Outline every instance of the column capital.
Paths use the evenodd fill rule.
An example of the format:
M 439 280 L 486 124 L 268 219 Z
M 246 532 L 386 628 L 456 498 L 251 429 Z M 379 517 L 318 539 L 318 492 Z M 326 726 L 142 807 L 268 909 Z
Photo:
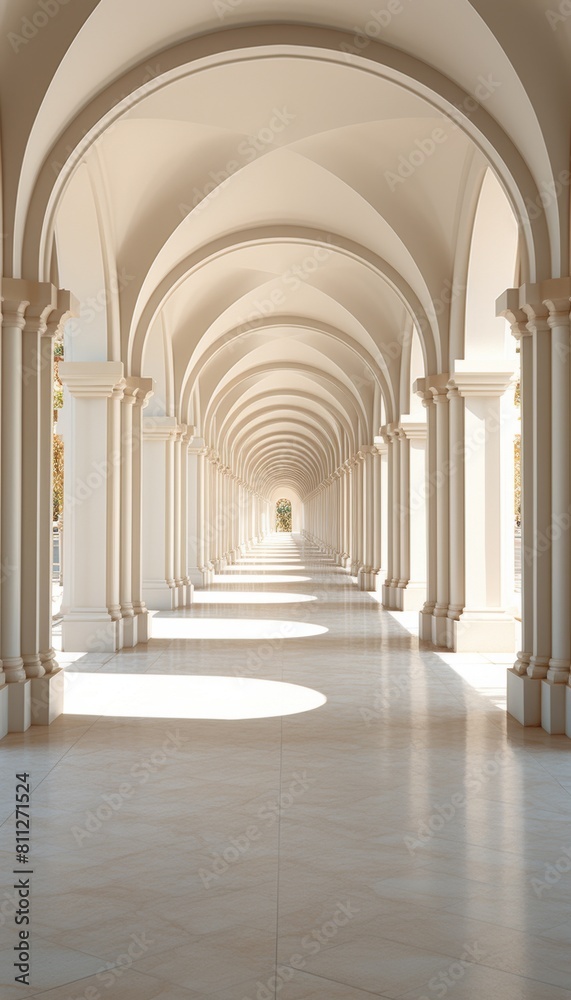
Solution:
M 520 305 L 520 294 L 518 289 L 508 289 L 496 300 L 496 317 L 505 319 L 510 323 L 512 335 L 518 341 L 525 336 L 530 336 L 531 332 L 528 328 L 528 317 Z
M 375 450 L 378 456 L 385 455 L 388 450 L 388 445 L 385 439 L 379 434 L 374 440 L 375 446 Z
M 125 377 L 124 398 L 126 402 L 131 397 L 133 402 L 143 407 L 147 405 L 150 398 L 154 393 L 153 386 L 153 379 L 149 378 L 139 378 L 131 376 Z
M 145 440 L 161 440 L 166 441 L 175 439 L 178 427 L 178 422 L 175 417 L 161 416 L 144 417 L 143 424 L 143 435 Z
M 434 402 L 448 402 L 449 381 L 450 377 L 449 373 L 440 373 L 442 374 L 432 375 L 425 379 L 426 390 L 427 394 L 432 396 Z
M 549 321 L 563 318 L 569 320 L 569 316 L 571 307 L 571 278 L 567 277 L 558 279 L 550 279 L 543 282 L 541 286 L 543 297 L 543 301 L 550 312 Z
M 68 389 L 73 396 L 79 398 L 110 398 L 116 390 L 122 391 L 124 386 L 123 367 L 123 362 L 59 362 L 58 371 L 60 380 Z
M 538 327 L 542 326 L 546 327 L 549 314 L 549 310 L 543 300 L 543 290 L 541 284 L 526 284 L 520 287 L 519 294 L 519 302 L 520 308 L 527 315 L 530 332 L 535 333 Z
M 515 380 L 514 365 L 508 362 L 490 361 L 469 362 L 465 361 L 455 361 L 455 370 L 451 375 L 448 383 L 450 390 L 457 389 L 461 397 L 501 397 Z
M 38 282 L 12 278 L 2 278 L 0 282 L 0 300 L 2 316 L 7 320 L 18 325 L 23 329 L 26 321 L 36 321 L 40 327 L 45 327 L 51 314 L 58 306 L 58 290 L 50 282 Z
M 59 289 L 57 292 L 57 301 L 56 306 L 51 312 L 47 323 L 45 337 L 55 338 L 59 333 L 62 328 L 69 319 L 79 316 L 80 310 L 80 305 L 76 298 L 68 291 Z

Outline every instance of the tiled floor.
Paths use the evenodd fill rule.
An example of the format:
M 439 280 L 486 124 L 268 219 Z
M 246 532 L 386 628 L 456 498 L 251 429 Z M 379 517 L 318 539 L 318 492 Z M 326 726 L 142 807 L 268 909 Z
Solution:
M 2 1000 L 34 996 L 60 1000 L 363 1000 L 367 997 L 526 1000 L 571 1000 L 571 747 L 568 740 L 521 728 L 506 718 L 504 707 L 505 657 L 459 656 L 422 651 L 399 617 L 385 612 L 313 547 L 286 536 L 271 539 L 198 599 L 192 612 L 160 618 L 161 639 L 117 656 L 86 655 L 68 664 L 70 684 L 82 674 L 187 674 L 257 677 L 308 686 L 326 694 L 327 703 L 316 711 L 277 718 L 234 721 L 191 720 L 192 708 L 180 700 L 180 719 L 64 716 L 48 729 L 35 728 L 2 743 L 0 978 Z M 33 782 L 32 986 L 14 986 L 13 858 L 14 822 L 12 807 L 14 774 L 29 769 Z M 197 619 L 212 638 L 184 638 Z M 317 633 L 295 638 L 295 629 L 275 622 L 300 623 Z

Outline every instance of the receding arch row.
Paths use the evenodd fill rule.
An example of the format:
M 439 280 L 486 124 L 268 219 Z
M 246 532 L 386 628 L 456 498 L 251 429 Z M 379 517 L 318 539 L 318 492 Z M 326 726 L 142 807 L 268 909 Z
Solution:
M 317 420 L 316 409 L 321 412 L 324 427 L 329 425 L 331 433 L 339 439 L 340 431 L 344 434 L 348 449 L 351 454 L 355 452 L 359 443 L 353 427 L 343 410 L 332 399 L 326 399 L 314 393 L 288 388 L 276 394 L 275 390 L 269 389 L 248 398 L 245 404 L 240 400 L 229 410 L 219 430 L 220 439 L 227 443 L 231 442 L 234 427 L 239 428 L 241 419 L 248 419 L 243 415 L 250 409 L 254 415 L 264 412 L 268 415 L 285 403 L 290 412 L 306 413 L 311 418 Z M 260 408 L 261 403 L 270 399 L 275 402 L 275 406 Z M 307 406 L 291 404 L 291 399 L 303 401 Z
M 354 428 L 362 427 L 365 434 L 374 432 L 363 401 L 358 397 L 349 393 L 345 384 L 333 376 L 306 365 L 288 362 L 287 364 L 261 365 L 235 377 L 216 392 L 208 404 L 203 421 L 204 435 L 207 440 L 213 437 L 216 429 L 213 422 L 216 413 L 224 400 L 230 401 L 232 394 L 236 397 L 243 396 L 248 386 L 255 384 L 261 376 L 270 375 L 285 371 L 308 376 L 312 380 L 328 389 L 332 386 L 331 397 L 343 402 L 345 410 L 349 416 L 352 412 Z
M 303 320 L 298 317 L 279 314 L 269 319 L 261 319 L 252 325 L 252 329 L 242 332 L 238 327 L 219 337 L 211 347 L 207 349 L 199 359 L 193 358 L 187 369 L 182 389 L 181 412 L 187 412 L 190 398 L 198 381 L 206 370 L 221 362 L 223 369 L 228 368 L 228 353 L 234 354 L 236 347 L 248 337 L 280 328 L 297 331 L 306 331 L 312 334 L 316 333 L 341 344 L 345 348 L 352 352 L 361 363 L 363 373 L 369 373 L 371 379 L 377 383 L 383 395 L 387 411 L 391 413 L 396 411 L 397 402 L 393 391 L 387 364 L 382 352 L 382 346 L 378 348 L 379 354 L 377 360 L 353 338 L 334 326 L 315 320 Z M 248 349 L 244 348 L 244 352 L 235 363 L 245 364 Z M 257 345 L 252 345 L 252 353 L 256 350 Z

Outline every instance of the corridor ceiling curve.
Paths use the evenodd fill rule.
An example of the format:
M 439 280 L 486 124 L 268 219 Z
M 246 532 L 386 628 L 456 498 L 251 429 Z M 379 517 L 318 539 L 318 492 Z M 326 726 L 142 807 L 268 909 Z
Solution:
M 565 134 L 554 126 L 571 79 L 566 52 L 570 24 L 561 25 L 554 59 L 553 35 L 540 0 L 457 0 L 392 0 L 373 10 L 366 0 L 294 0 L 285 7 L 276 0 L 162 0 L 159 16 L 143 14 L 135 0 L 82 0 L 81 4 L 7 0 L 0 14 L 5 54 L 0 67 L 3 203 L 3 274 L 49 281 L 72 290 L 81 304 L 79 322 L 68 335 L 66 360 L 123 361 L 125 374 L 154 378 L 149 418 L 173 417 L 235 474 L 267 497 L 281 485 L 306 498 L 364 445 L 372 445 L 381 427 L 411 412 L 413 378 L 446 371 L 467 352 L 466 310 L 474 264 L 476 221 L 486 195 L 491 216 L 510 229 L 513 251 L 498 279 L 497 294 L 512 283 L 569 273 L 569 240 L 566 198 L 537 201 L 569 166 Z M 501 328 L 493 326 L 494 288 L 490 288 L 482 337 L 502 354 Z M 523 27 L 515 37 L 509 20 L 517 15 Z

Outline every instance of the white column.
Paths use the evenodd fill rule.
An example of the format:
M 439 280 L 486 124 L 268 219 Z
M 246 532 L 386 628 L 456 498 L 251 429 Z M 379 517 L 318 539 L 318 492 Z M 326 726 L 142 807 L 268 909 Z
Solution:
M 7 691 L 0 687 L 0 734 L 26 731 L 31 723 L 32 681 L 46 674 L 40 658 L 39 628 L 40 530 L 40 457 L 41 395 L 40 390 L 41 340 L 49 316 L 57 305 L 57 293 L 52 285 L 3 278 L 1 287 L 2 307 L 1 374 L 1 453 L 2 457 L 0 515 L 1 586 L 2 592 L 0 619 L 0 683 L 8 682 Z M 29 460 L 23 463 L 22 448 Z
M 437 534 L 438 528 L 436 495 L 437 471 L 436 407 L 432 393 L 427 388 L 428 379 L 419 379 L 414 384 L 413 390 L 422 401 L 427 414 L 426 475 L 423 493 L 426 509 L 426 600 L 419 616 L 419 640 L 432 642 L 432 621 L 437 598 Z
M 342 467 L 343 477 L 343 483 L 344 503 L 343 507 L 344 513 L 344 539 L 341 565 L 346 569 L 350 568 L 351 554 L 351 469 L 350 464 L 347 460 Z
M 187 425 L 179 424 L 173 446 L 173 574 L 175 593 L 175 608 L 185 607 L 186 597 L 183 580 L 182 563 L 182 514 L 183 492 L 183 449 L 187 448 L 184 440 L 187 434 Z
M 457 361 L 449 385 L 457 389 L 465 401 L 465 430 L 464 463 L 465 489 L 465 609 L 453 625 L 453 649 L 459 652 L 515 652 L 515 622 L 505 609 L 506 592 L 502 554 L 502 528 L 506 530 L 502 509 L 502 497 L 507 489 L 513 499 L 513 462 L 508 469 L 502 458 L 502 437 L 507 432 L 511 437 L 512 427 L 506 425 L 502 418 L 501 398 L 513 381 L 513 366 L 496 362 L 478 362 L 478 371 L 471 370 L 473 363 Z
M 126 379 L 121 411 L 121 508 L 120 531 L 121 542 L 120 555 L 120 603 L 123 622 L 123 645 L 128 648 L 134 647 L 138 641 L 138 618 L 135 614 L 133 603 L 132 586 L 133 556 L 133 442 L 133 417 L 138 387 L 134 380 Z
M 386 576 L 382 586 L 383 606 L 389 609 L 393 607 L 392 588 L 394 560 L 394 546 L 393 542 L 394 528 L 393 503 L 393 490 L 394 468 L 393 451 L 395 446 L 387 424 L 380 429 L 380 435 L 383 439 L 386 447 L 386 456 L 385 460 L 386 470 L 386 503 L 383 507 L 386 511 L 386 528 L 385 535 L 386 557 L 383 562 L 386 569 Z
M 570 620 L 571 598 L 571 438 L 570 314 L 571 278 L 543 282 L 543 301 L 549 311 L 548 323 L 551 330 L 551 407 L 552 489 L 552 622 L 551 654 L 547 677 L 542 683 L 542 726 L 547 732 L 561 734 L 566 730 L 565 701 L 562 695 L 563 688 L 570 683 L 571 653 L 571 629 Z
M 193 602 L 193 592 L 194 588 L 190 576 L 189 551 L 188 539 L 190 512 L 190 503 L 195 504 L 195 497 L 191 497 L 189 489 L 189 451 L 194 434 L 194 427 L 188 427 L 182 442 L 181 458 L 181 570 L 183 603 L 182 607 L 187 608 L 191 607 Z
M 436 407 L 436 483 L 435 487 L 437 531 L 437 581 L 436 592 L 437 598 L 433 613 L 432 632 L 432 642 L 438 646 L 446 646 L 448 641 L 447 622 L 450 599 L 449 594 L 450 568 L 449 532 L 449 423 L 448 376 L 440 375 L 429 380 L 428 387 L 433 396 Z
M 378 438 L 374 458 L 374 543 L 373 571 L 375 578 L 374 590 L 378 591 L 382 589 L 385 571 L 383 564 L 383 542 L 385 510 L 383 491 L 383 483 L 384 461 L 386 457 L 387 445 Z
M 39 629 L 40 659 L 45 672 L 43 677 L 32 682 L 32 724 L 48 725 L 63 712 L 63 672 L 59 670 L 52 642 L 53 514 L 52 510 L 53 480 L 53 341 L 65 322 L 79 311 L 78 305 L 69 292 L 59 290 L 57 297 L 57 307 L 50 315 L 45 335 L 41 338 L 40 405 L 41 412 L 39 454 Z M 60 530 L 60 574 L 62 570 L 61 528 Z
M 364 564 L 359 571 L 359 586 L 361 590 L 371 591 L 376 589 L 376 583 L 374 562 L 375 554 L 374 544 L 375 504 L 375 462 L 376 448 L 372 446 L 363 446 L 360 450 L 363 455 L 362 470 L 363 498 L 363 558 Z
M 151 631 L 151 620 L 143 595 L 143 547 L 146 543 L 143 535 L 144 449 L 143 426 L 143 411 L 153 393 L 153 380 L 148 378 L 135 379 L 129 378 L 129 385 L 137 384 L 134 407 L 132 413 L 132 490 L 133 494 L 132 511 L 132 573 L 131 580 L 133 609 L 136 617 L 137 642 L 142 643 L 149 641 Z
M 531 660 L 541 647 L 546 650 L 540 673 L 547 674 L 549 667 L 546 642 L 551 640 L 545 636 L 546 610 L 540 592 L 547 579 L 546 567 L 538 565 L 539 546 L 546 537 L 538 526 L 546 517 L 545 502 L 541 499 L 540 509 L 536 510 L 536 475 L 548 476 L 548 494 L 551 483 L 551 453 L 546 444 L 550 439 L 551 411 L 550 407 L 551 385 L 551 360 L 546 309 L 540 327 L 529 322 L 535 311 L 524 310 L 524 304 L 529 298 L 537 303 L 542 298 L 541 291 L 533 286 L 521 289 L 508 289 L 497 301 L 497 314 L 510 322 L 513 334 L 520 343 L 522 422 L 521 456 L 522 506 L 522 647 L 513 666 L 507 673 L 507 712 L 525 726 L 540 726 L 542 718 L 542 678 L 534 676 L 538 662 Z M 548 495 L 550 527 L 551 500 Z M 551 566 L 549 566 L 549 585 L 551 581 Z M 542 413 L 535 413 L 538 405 Z M 538 445 L 542 454 L 536 454 Z M 550 592 L 546 598 L 550 605 Z M 541 439 L 546 432 L 549 437 Z
M 450 601 L 448 613 L 448 646 L 453 649 L 454 639 L 454 622 L 458 621 L 464 610 L 466 604 L 465 585 L 465 534 L 466 524 L 465 501 L 465 476 L 464 461 L 465 439 L 464 398 L 456 387 L 451 386 L 448 393 L 450 417 L 450 591 Z
M 424 606 L 426 598 L 426 567 L 427 557 L 425 484 L 426 480 L 426 452 L 427 430 L 426 423 L 402 420 L 399 432 L 401 454 L 401 495 L 400 502 L 403 515 L 401 519 L 401 578 L 398 583 L 401 590 L 398 600 L 399 607 L 404 611 L 420 611 Z
M 146 603 L 150 610 L 174 610 L 176 602 L 173 573 L 173 530 L 174 442 L 178 429 L 178 421 L 173 417 L 156 417 L 144 419 L 144 454 L 143 459 L 144 481 L 143 532 L 144 543 L 143 552 L 143 592 Z
M 114 410 L 119 400 L 114 394 L 123 392 L 123 365 L 119 362 L 62 362 L 59 367 L 60 378 L 70 394 L 67 404 L 70 410 L 69 431 L 66 435 L 66 477 L 64 511 L 65 528 L 64 543 L 64 588 L 63 649 L 67 651 L 116 652 L 121 646 L 121 620 L 109 611 L 115 599 L 114 591 L 110 592 L 110 580 L 115 578 L 109 560 L 118 560 L 120 549 L 112 547 L 115 535 L 116 513 L 111 507 L 111 492 L 118 472 L 120 457 L 112 450 L 116 447 Z
M 552 459 L 550 446 L 552 429 L 551 402 L 552 387 L 551 372 L 551 332 L 548 322 L 548 309 L 543 304 L 541 290 L 535 286 L 523 286 L 520 290 L 520 304 L 528 319 L 528 327 L 532 335 L 533 407 L 534 500 L 533 504 L 534 526 L 532 557 L 533 563 L 534 611 L 534 637 L 532 654 L 527 675 L 536 682 L 547 678 L 551 654 L 552 630 L 552 546 L 551 542 L 552 522 Z M 541 685 L 537 683 L 535 687 L 538 701 L 541 696 Z
M 206 451 L 204 440 L 200 438 L 194 438 L 190 444 L 188 450 L 188 564 L 190 580 L 195 587 L 201 588 L 206 585 L 204 555 L 204 467 Z
M 382 434 L 388 442 L 388 465 L 389 469 L 388 486 L 389 557 L 386 582 L 383 591 L 383 604 L 386 608 L 400 610 L 398 588 L 400 576 L 401 554 L 401 459 L 398 424 L 392 423 L 382 429 Z

